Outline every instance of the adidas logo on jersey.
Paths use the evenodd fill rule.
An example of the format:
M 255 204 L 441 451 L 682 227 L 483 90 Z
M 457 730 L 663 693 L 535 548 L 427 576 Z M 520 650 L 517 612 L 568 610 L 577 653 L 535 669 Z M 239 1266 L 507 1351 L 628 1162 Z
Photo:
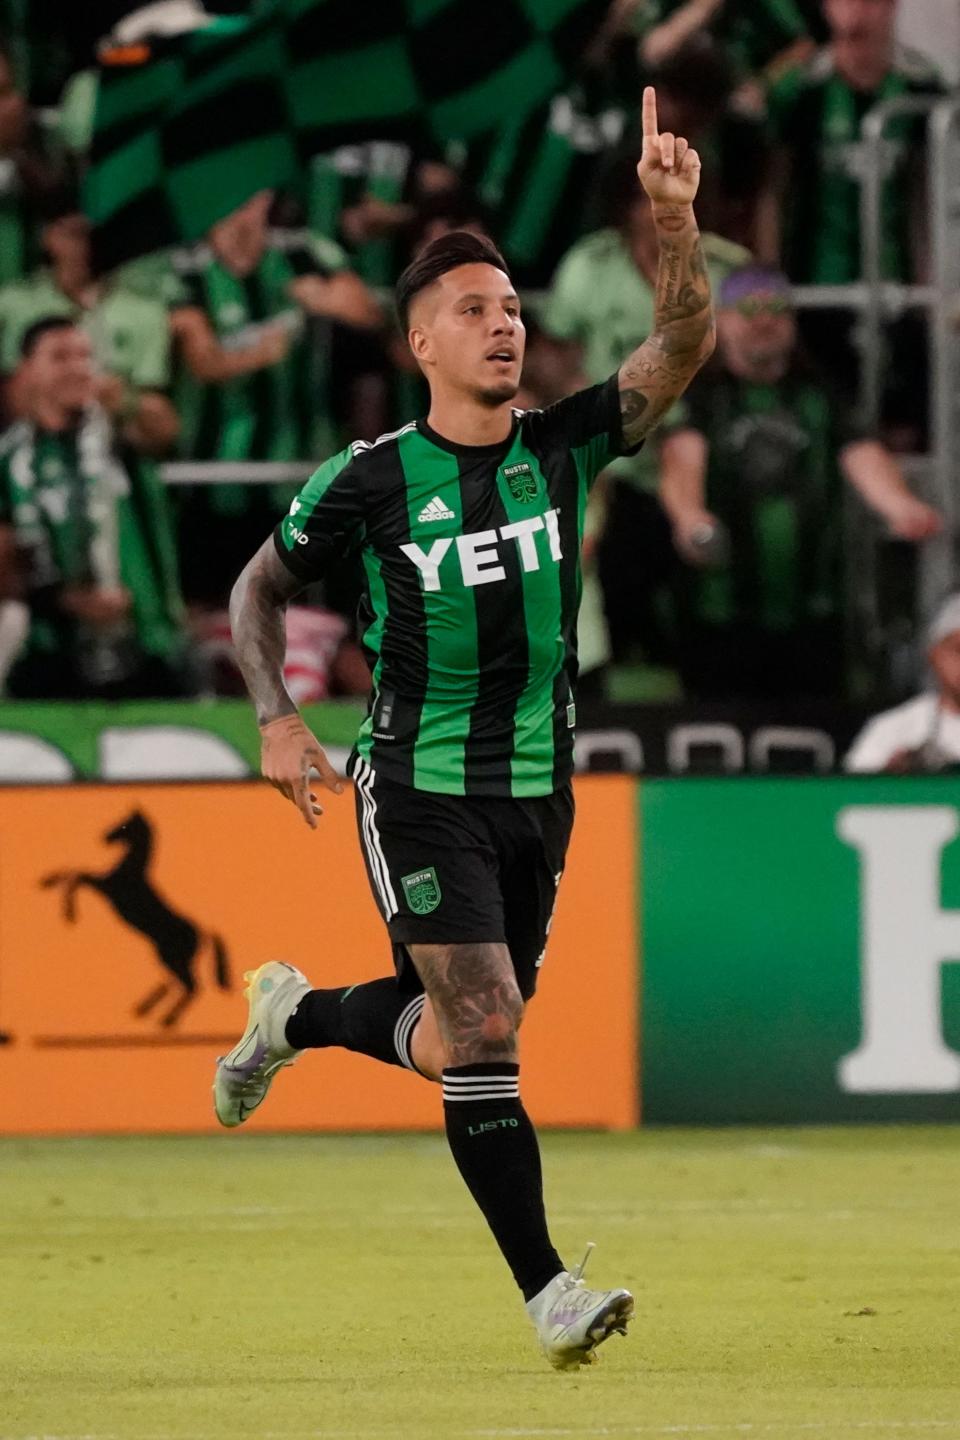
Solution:
M 424 508 L 417 517 L 419 523 L 426 523 L 456 518 L 453 511 L 446 506 L 440 497 L 435 496 Z

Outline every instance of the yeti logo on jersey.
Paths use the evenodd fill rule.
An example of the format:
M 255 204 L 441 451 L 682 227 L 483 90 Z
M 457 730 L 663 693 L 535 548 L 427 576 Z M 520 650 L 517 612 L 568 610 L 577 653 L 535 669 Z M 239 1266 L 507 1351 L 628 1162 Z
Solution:
M 519 553 L 521 567 L 525 573 L 539 572 L 545 551 L 554 564 L 563 559 L 557 510 L 552 510 L 490 530 L 437 539 L 426 549 L 413 542 L 401 545 L 400 549 L 420 571 L 424 592 L 442 591 L 441 564 L 454 546 L 463 586 L 470 587 L 506 580 L 506 571 L 501 561 L 501 542 L 514 543 Z M 452 579 L 448 572 L 444 579 Z
M 530 503 L 536 499 L 539 492 L 539 482 L 530 465 L 526 462 L 504 467 L 502 472 L 514 501 L 521 503 Z
M 432 913 L 439 906 L 441 899 L 441 891 L 434 867 L 430 867 L 401 878 L 401 882 L 408 906 L 415 915 L 426 915 Z

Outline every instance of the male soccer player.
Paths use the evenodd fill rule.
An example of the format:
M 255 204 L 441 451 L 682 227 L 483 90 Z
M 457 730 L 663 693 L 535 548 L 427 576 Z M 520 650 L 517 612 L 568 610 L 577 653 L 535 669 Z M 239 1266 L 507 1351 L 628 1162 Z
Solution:
M 372 443 L 357 442 L 322 465 L 236 583 L 231 605 L 236 649 L 262 728 L 263 772 L 315 828 L 320 812 L 309 776 L 339 794 L 341 783 L 283 687 L 284 606 L 304 586 L 320 576 L 330 555 L 356 546 L 365 567 L 364 644 L 373 664 L 374 695 L 352 759 L 359 829 L 370 882 L 392 940 L 397 974 L 364 985 L 317 990 L 292 966 L 271 961 L 249 976 L 249 1021 L 241 1041 L 218 1064 L 214 1089 L 220 1123 L 238 1126 L 263 1101 L 274 1074 L 306 1048 L 339 1045 L 442 1081 L 446 1133 L 456 1163 L 511 1268 L 547 1356 L 561 1370 L 591 1362 L 596 1345 L 627 1324 L 634 1300 L 624 1289 L 592 1291 L 565 1269 L 546 1229 L 538 1141 L 519 1097 L 518 1026 L 536 983 L 573 819 L 571 786 L 580 538 L 587 489 L 611 457 L 637 449 L 687 385 L 714 346 L 710 291 L 693 210 L 701 162 L 683 138 L 658 134 L 655 94 L 647 89 L 639 176 L 654 205 L 660 244 L 655 330 L 611 379 L 540 411 L 514 412 L 525 343 L 519 303 L 500 253 L 486 240 L 458 231 L 431 244 L 399 279 L 396 303 L 412 349 L 431 386 L 430 416 Z

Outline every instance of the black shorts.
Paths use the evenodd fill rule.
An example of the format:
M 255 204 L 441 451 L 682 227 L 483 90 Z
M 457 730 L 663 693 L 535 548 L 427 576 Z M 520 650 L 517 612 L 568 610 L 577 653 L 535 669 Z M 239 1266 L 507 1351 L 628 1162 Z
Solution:
M 388 927 L 400 981 L 413 992 L 423 989 L 405 948 L 410 944 L 505 943 L 509 949 L 523 999 L 532 997 L 546 944 L 574 818 L 573 793 L 569 785 L 550 795 L 526 799 L 462 797 L 418 790 L 382 779 L 364 760 L 354 757 L 352 766 L 361 846 L 373 894 Z

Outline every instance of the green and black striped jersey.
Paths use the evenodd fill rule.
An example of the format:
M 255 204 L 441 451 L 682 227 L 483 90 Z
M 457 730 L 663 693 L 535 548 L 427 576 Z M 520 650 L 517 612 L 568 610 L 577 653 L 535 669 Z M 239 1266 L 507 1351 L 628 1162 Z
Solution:
M 616 456 L 625 453 L 616 376 L 541 411 L 515 412 L 511 435 L 495 446 L 454 445 L 421 420 L 371 444 L 358 441 L 320 466 L 275 531 L 276 549 L 287 566 L 305 585 L 322 577 L 331 555 L 353 548 L 361 555 L 365 579 L 360 615 L 362 640 L 374 673 L 371 705 L 358 737 L 359 754 L 388 779 L 423 790 L 464 795 L 528 797 L 549 794 L 566 782 L 572 772 L 577 615 L 581 590 L 579 556 L 587 494 L 594 477 Z

